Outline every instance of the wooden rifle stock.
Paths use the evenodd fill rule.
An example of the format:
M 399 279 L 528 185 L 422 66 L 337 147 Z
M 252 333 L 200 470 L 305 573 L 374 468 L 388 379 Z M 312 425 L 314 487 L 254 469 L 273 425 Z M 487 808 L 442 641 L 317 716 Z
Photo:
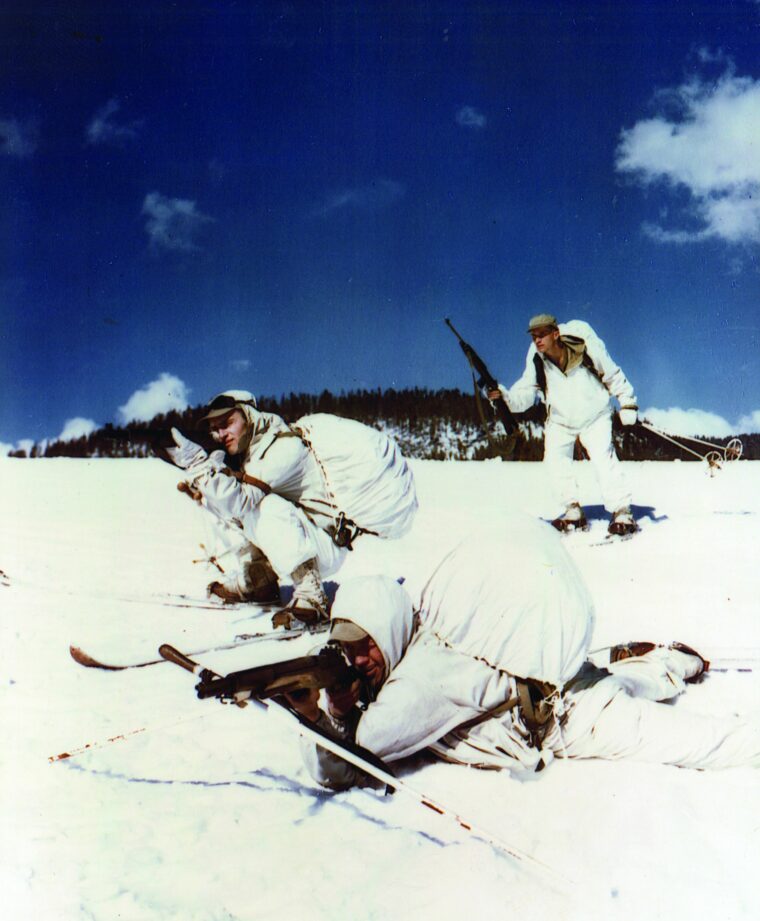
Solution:
M 215 697 L 221 700 L 238 700 L 250 697 L 265 699 L 278 695 L 308 689 L 316 689 L 347 685 L 360 677 L 356 669 L 349 665 L 338 647 L 334 645 L 328 645 L 315 655 L 301 657 L 233 672 L 225 676 L 220 676 L 206 669 L 200 671 L 200 680 L 196 687 L 197 696 L 201 699 Z

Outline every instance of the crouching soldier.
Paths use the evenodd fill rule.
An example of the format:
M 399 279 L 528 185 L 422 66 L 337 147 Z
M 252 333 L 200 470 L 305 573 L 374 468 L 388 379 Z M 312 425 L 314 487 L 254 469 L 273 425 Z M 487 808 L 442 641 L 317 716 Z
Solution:
M 340 585 L 331 613 L 331 633 L 371 690 L 369 706 L 357 708 L 361 684 L 325 693 L 324 709 L 315 691 L 290 696 L 290 705 L 335 738 L 350 739 L 390 762 L 426 748 L 455 763 L 520 772 L 540 770 L 556 757 L 626 759 L 696 768 L 760 765 L 760 728 L 741 721 L 698 715 L 656 702 L 675 698 L 709 666 L 697 652 L 683 645 L 628 644 L 606 651 L 602 662 L 587 659 L 594 622 L 592 603 L 580 575 L 552 528 L 539 522 L 510 522 L 497 532 L 463 542 L 444 557 L 423 588 L 416 613 L 408 593 L 395 581 L 382 576 L 353 579 Z M 307 769 L 320 784 L 336 788 L 348 786 L 359 778 L 355 768 L 311 742 L 301 741 Z
M 260 411 L 252 394 L 246 391 L 226 391 L 210 401 L 202 421 L 207 424 L 212 437 L 224 450 L 210 455 L 175 429 L 171 430 L 177 447 L 167 449 L 172 462 L 186 471 L 188 479 L 179 485 L 216 516 L 233 544 L 226 556 L 225 579 L 209 584 L 209 592 L 230 603 L 240 601 L 278 603 L 281 579 L 290 577 L 294 586 L 292 601 L 278 622 L 286 623 L 291 615 L 308 624 L 327 619 L 327 600 L 322 580 L 339 569 L 354 540 L 364 533 L 387 537 L 399 537 L 410 528 L 417 506 L 412 473 L 394 442 L 386 435 L 354 421 L 323 414 L 305 416 L 290 427 L 280 416 Z

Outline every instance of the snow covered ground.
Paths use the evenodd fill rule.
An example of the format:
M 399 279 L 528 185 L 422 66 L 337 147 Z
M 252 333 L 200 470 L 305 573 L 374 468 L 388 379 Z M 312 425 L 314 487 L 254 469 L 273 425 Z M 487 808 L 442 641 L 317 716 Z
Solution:
M 556 761 L 532 782 L 420 759 L 403 767 L 406 780 L 556 871 L 556 877 L 520 863 L 410 799 L 366 788 L 333 795 L 315 787 L 300 765 L 297 741 L 277 714 L 251 706 L 244 710 L 195 699 L 192 676 L 168 664 L 117 672 L 84 669 L 69 657 L 70 642 L 114 662 L 153 658 L 161 641 L 193 651 L 267 626 L 267 618 L 234 611 L 163 605 L 164 592 L 201 596 L 214 571 L 198 560 L 211 537 L 203 513 L 175 490 L 176 471 L 156 460 L 0 460 L 0 465 L 0 729 L 0 886 L 3 918 L 66 921 L 246 921 L 250 919 L 453 919 L 485 917 L 531 919 L 756 919 L 760 914 L 760 776 L 750 768 L 709 774 L 626 763 Z M 573 535 L 566 544 L 587 578 L 597 604 L 596 646 L 629 639 L 682 640 L 707 651 L 760 648 L 758 540 L 760 536 L 760 464 L 740 461 L 710 477 L 699 464 L 627 464 L 642 531 L 633 541 L 598 546 L 606 528 L 589 464 L 577 464 L 585 504 L 596 518 L 590 535 Z M 421 508 L 412 533 L 397 543 L 363 538 L 337 578 L 378 571 L 416 582 L 454 535 L 518 510 L 547 517 L 554 511 L 541 464 L 415 462 Z M 715 672 L 675 704 L 704 712 L 746 714 L 760 720 L 760 673 Z M 226 671 L 308 651 L 311 639 L 212 654 L 204 660 Z M 48 757 L 100 742 L 80 754 L 50 764 Z

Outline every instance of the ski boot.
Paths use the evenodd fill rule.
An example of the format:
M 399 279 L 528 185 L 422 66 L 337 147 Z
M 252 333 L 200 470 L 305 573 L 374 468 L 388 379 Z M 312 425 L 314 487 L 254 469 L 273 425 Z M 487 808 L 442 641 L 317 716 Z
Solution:
M 214 595 L 222 599 L 225 604 L 244 603 L 251 603 L 265 605 L 277 605 L 281 603 L 280 589 L 277 576 L 268 560 L 262 555 L 245 565 L 240 572 L 231 574 L 223 581 L 214 581 L 207 586 L 209 596 Z
M 554 519 L 551 523 L 557 530 L 564 533 L 579 530 L 583 531 L 588 530 L 588 523 L 582 508 L 579 503 L 573 502 L 568 505 L 564 514 L 558 518 Z
M 679 642 L 674 642 L 668 645 L 668 649 L 682 654 L 695 661 L 688 662 L 685 669 L 686 673 L 683 679 L 685 683 L 693 683 L 698 682 L 704 673 L 708 671 L 710 663 L 693 648 Z M 645 641 L 638 641 L 614 646 L 610 648 L 610 664 L 630 658 L 639 657 L 645 655 L 661 645 Z
M 656 648 L 656 643 L 644 641 L 616 645 L 610 648 L 610 663 L 615 663 L 629 658 L 633 658 L 642 656 Z
M 699 660 L 690 669 L 691 673 L 688 677 L 684 677 L 685 683 L 697 683 L 709 669 L 711 663 L 695 650 L 685 644 L 678 642 L 674 642 L 669 645 L 669 649 Z
M 328 610 L 328 599 L 324 590 L 318 566 L 317 560 L 313 558 L 299 565 L 291 575 L 294 586 L 293 598 L 288 606 L 274 615 L 272 621 L 273 627 L 284 626 L 288 628 L 292 626 L 294 620 L 308 626 L 314 626 L 319 623 L 325 622 L 329 619 Z
M 638 529 L 631 512 L 630 507 L 624 507 L 614 512 L 608 528 L 608 534 L 616 536 L 625 536 L 634 534 Z

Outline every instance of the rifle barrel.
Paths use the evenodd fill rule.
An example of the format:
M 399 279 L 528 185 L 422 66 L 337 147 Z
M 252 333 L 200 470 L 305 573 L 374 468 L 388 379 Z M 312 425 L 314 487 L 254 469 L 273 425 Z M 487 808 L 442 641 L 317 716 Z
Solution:
M 445 317 L 444 320 L 451 330 L 457 337 L 461 343 L 465 343 L 462 337 L 453 325 L 448 317 Z

